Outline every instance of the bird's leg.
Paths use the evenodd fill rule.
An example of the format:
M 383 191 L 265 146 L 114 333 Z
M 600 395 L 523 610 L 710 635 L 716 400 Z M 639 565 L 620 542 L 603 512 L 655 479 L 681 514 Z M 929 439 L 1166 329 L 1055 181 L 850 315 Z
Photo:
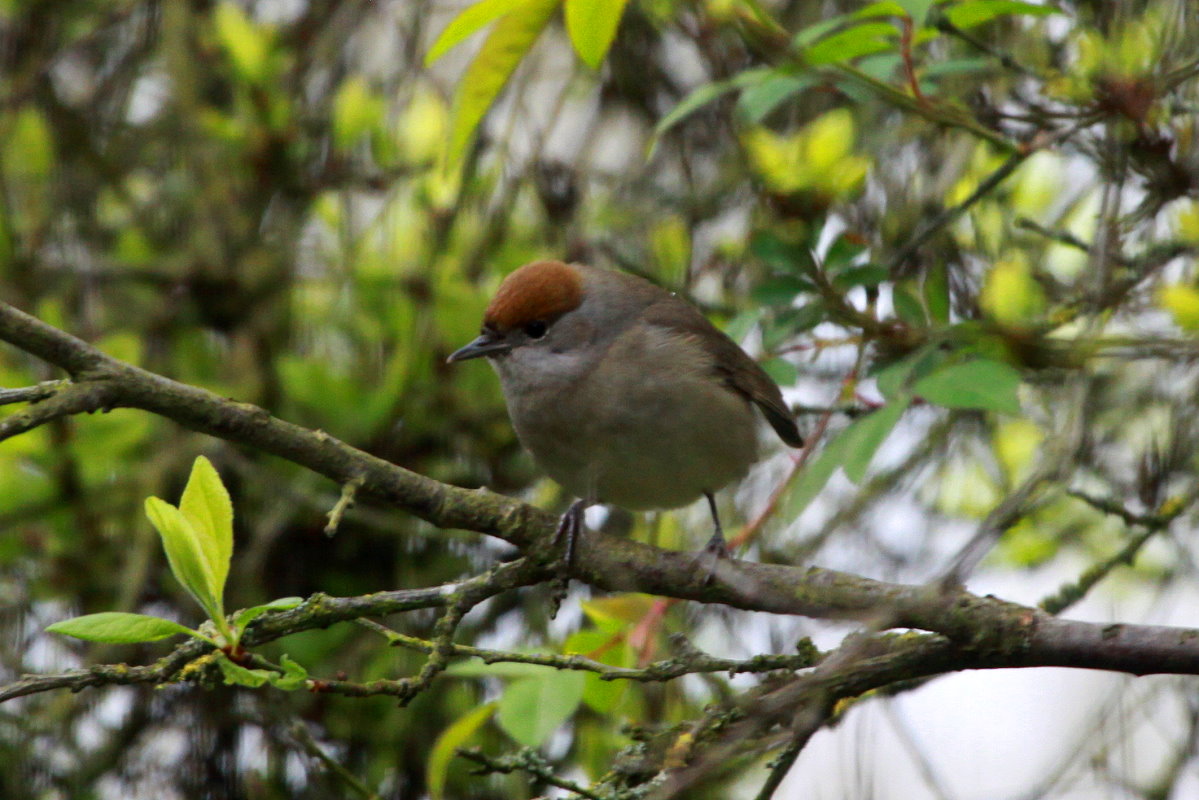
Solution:
M 705 491 L 704 494 L 708 501 L 714 524 L 714 533 L 705 546 L 698 554 L 694 562 L 705 570 L 705 583 L 711 583 L 715 576 L 717 564 L 722 560 L 726 560 L 731 556 L 720 522 L 714 497 L 711 492 Z
M 714 533 L 704 548 L 705 552 L 709 553 L 718 558 L 728 558 L 730 553 L 727 543 L 724 537 L 715 499 L 713 494 L 709 491 L 705 491 L 704 494 L 708 502 L 714 525 Z
M 557 575 L 550 581 L 550 619 L 554 617 L 567 593 L 570 570 L 573 564 L 576 540 L 584 524 L 584 511 L 591 504 L 582 498 L 572 503 L 560 519 L 551 542 L 556 549 L 565 539 L 563 552 L 557 563 Z
M 575 545 L 578 536 L 582 529 L 584 522 L 584 512 L 590 503 L 582 498 L 573 502 L 561 518 L 552 540 L 553 545 L 557 546 L 565 539 L 564 553 L 561 560 L 564 568 L 568 570 L 573 565 Z

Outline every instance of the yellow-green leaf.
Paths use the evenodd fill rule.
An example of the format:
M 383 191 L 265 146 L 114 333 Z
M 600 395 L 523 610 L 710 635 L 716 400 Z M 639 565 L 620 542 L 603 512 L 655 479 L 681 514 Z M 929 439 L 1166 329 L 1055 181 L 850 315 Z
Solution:
M 557 728 L 574 714 L 582 698 L 585 677 L 581 672 L 561 670 L 553 672 L 541 678 L 532 678 L 515 681 L 506 688 L 499 704 L 497 719 L 504 731 L 519 743 L 527 747 L 539 747 Z
M 235 69 L 241 78 L 251 83 L 263 83 L 269 75 L 269 64 L 271 45 L 271 38 L 268 31 L 254 23 L 238 4 L 227 0 L 218 5 L 214 13 L 214 21 L 217 38 L 225 49 Z
M 586 64 L 594 69 L 600 66 L 613 41 L 627 0 L 565 0 L 565 10 L 566 26 L 575 51 Z
M 1021 409 L 1018 397 L 1018 388 L 1021 382 L 1021 375 L 1017 370 L 1007 364 L 987 359 L 977 359 L 946 366 L 914 383 L 913 391 L 929 401 L 948 408 L 988 410 L 1018 415 Z
M 160 535 L 172 572 L 184 587 L 211 616 L 215 617 L 221 614 L 221 597 L 213 589 L 215 581 L 198 543 L 198 536 L 185 515 L 177 508 L 156 497 L 148 497 L 145 503 L 146 514 Z
M 497 706 L 497 702 L 490 702 L 474 709 L 458 719 L 441 733 L 431 749 L 427 769 L 427 777 L 430 796 L 435 800 L 443 800 L 450 762 L 459 748 L 466 743 L 495 712 Z
M 1199 290 L 1191 286 L 1182 284 L 1176 284 L 1163 287 L 1158 293 L 1158 300 L 1161 306 L 1171 313 L 1176 324 L 1185 330 L 1199 330 Z
M 195 631 L 173 621 L 157 617 L 139 614 L 119 612 L 102 612 L 76 617 L 55 623 L 45 628 L 49 632 L 65 635 L 89 641 L 118 644 L 150 642 L 180 634 L 195 635 Z
M 364 134 L 381 124 L 384 113 L 384 108 L 381 99 L 371 91 L 365 79 L 361 76 L 352 76 L 343 83 L 335 96 L 332 109 L 333 135 L 337 147 L 344 149 L 352 147 Z
M 283 597 L 265 604 L 247 608 L 238 613 L 234 622 L 235 629 L 240 632 L 254 620 L 263 614 L 273 611 L 289 610 L 297 607 L 303 603 L 303 597 Z
M 889 403 L 866 416 L 854 421 L 841 435 L 844 440 L 844 460 L 842 465 L 847 478 L 855 483 L 860 483 L 874 455 L 909 405 L 909 398 L 903 397 L 897 401 Z
M 197 536 L 198 545 L 212 579 L 212 590 L 216 599 L 222 597 L 233 548 L 233 532 L 232 528 L 233 512 L 229 495 L 211 462 L 202 455 L 195 459 L 190 476 L 181 498 L 179 509 Z
M 480 122 L 517 66 L 546 27 L 561 0 L 530 0 L 513 11 L 503 16 L 488 36 L 482 48 L 471 63 L 456 90 L 453 107 L 453 118 L 448 155 L 450 163 L 456 163 L 461 159 Z
M 1042 16 L 1060 13 L 1055 7 L 1014 0 L 969 0 L 947 8 L 944 13 L 947 19 L 956 27 L 964 29 L 982 24 L 1002 15 L 1021 15 Z
M 437 37 L 425 57 L 425 65 L 429 66 L 450 50 L 490 23 L 525 4 L 530 0 L 482 0 L 469 6 L 456 16 Z

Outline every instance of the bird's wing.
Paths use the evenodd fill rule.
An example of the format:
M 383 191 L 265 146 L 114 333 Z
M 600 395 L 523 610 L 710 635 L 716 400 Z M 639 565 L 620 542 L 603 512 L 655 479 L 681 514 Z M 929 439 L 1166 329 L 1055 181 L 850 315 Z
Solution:
M 783 399 L 780 389 L 764 370 L 735 343 L 689 303 L 672 295 L 651 304 L 646 310 L 644 318 L 647 323 L 665 328 L 692 338 L 703 346 L 712 357 L 717 373 L 726 386 L 750 400 L 760 409 L 771 426 L 785 443 L 793 447 L 802 447 L 803 440 L 793 416 Z

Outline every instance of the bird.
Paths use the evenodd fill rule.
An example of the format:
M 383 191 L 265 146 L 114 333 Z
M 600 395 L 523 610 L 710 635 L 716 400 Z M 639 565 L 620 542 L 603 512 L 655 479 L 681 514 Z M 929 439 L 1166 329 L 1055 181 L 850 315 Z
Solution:
M 729 555 L 713 493 L 744 478 L 759 456 L 759 414 L 787 446 L 802 447 L 803 438 L 778 386 L 759 365 L 691 303 L 641 277 L 615 270 L 555 260 L 540 260 L 523 265 L 506 276 L 488 303 L 479 336 L 447 357 L 450 363 L 485 357 L 497 373 L 515 434 L 540 468 L 576 498 L 562 517 L 552 542 L 566 539 L 562 560 L 569 569 L 586 507 L 603 502 L 633 511 L 674 509 L 706 497 L 715 529 L 703 552 L 714 560 Z

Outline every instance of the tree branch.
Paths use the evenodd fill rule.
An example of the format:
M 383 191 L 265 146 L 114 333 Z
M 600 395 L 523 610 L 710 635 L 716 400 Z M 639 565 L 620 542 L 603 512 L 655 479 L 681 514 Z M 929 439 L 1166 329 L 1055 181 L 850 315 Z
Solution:
M 911 628 L 938 633 L 969 651 L 1003 654 L 1001 666 L 1072 666 L 1147 674 L 1157 672 L 1199 674 L 1199 631 L 1136 625 L 1113 626 L 1056 619 L 1037 609 L 971 594 L 960 587 L 915 586 L 877 581 L 831 570 L 745 562 L 734 559 L 718 561 L 711 576 L 689 553 L 666 551 L 623 538 L 584 531 L 571 575 L 604 590 L 642 592 L 771 613 L 884 622 L 880 627 Z M 257 406 L 229 400 L 111 358 L 81 341 L 0 302 L 0 339 L 72 372 L 75 381 L 54 397 L 70 397 L 37 414 L 67 414 L 117 406 L 143 409 L 205 433 L 249 445 L 294 462 L 343 484 L 360 479 L 363 490 L 440 527 L 468 529 L 501 538 L 521 548 L 533 561 L 532 572 L 553 561 L 552 537 L 557 521 L 552 514 L 482 489 L 473 491 L 445 485 L 358 450 L 322 432 L 308 430 L 275 418 Z M 324 624 L 363 615 L 361 605 L 328 612 L 325 599 L 267 619 L 251 630 L 270 639 L 313 625 L 299 613 L 304 608 Z M 82 678 L 73 674 L 65 685 L 74 688 Z M 83 686 L 106 682 L 93 676 Z M 55 402 L 53 397 L 24 412 Z

